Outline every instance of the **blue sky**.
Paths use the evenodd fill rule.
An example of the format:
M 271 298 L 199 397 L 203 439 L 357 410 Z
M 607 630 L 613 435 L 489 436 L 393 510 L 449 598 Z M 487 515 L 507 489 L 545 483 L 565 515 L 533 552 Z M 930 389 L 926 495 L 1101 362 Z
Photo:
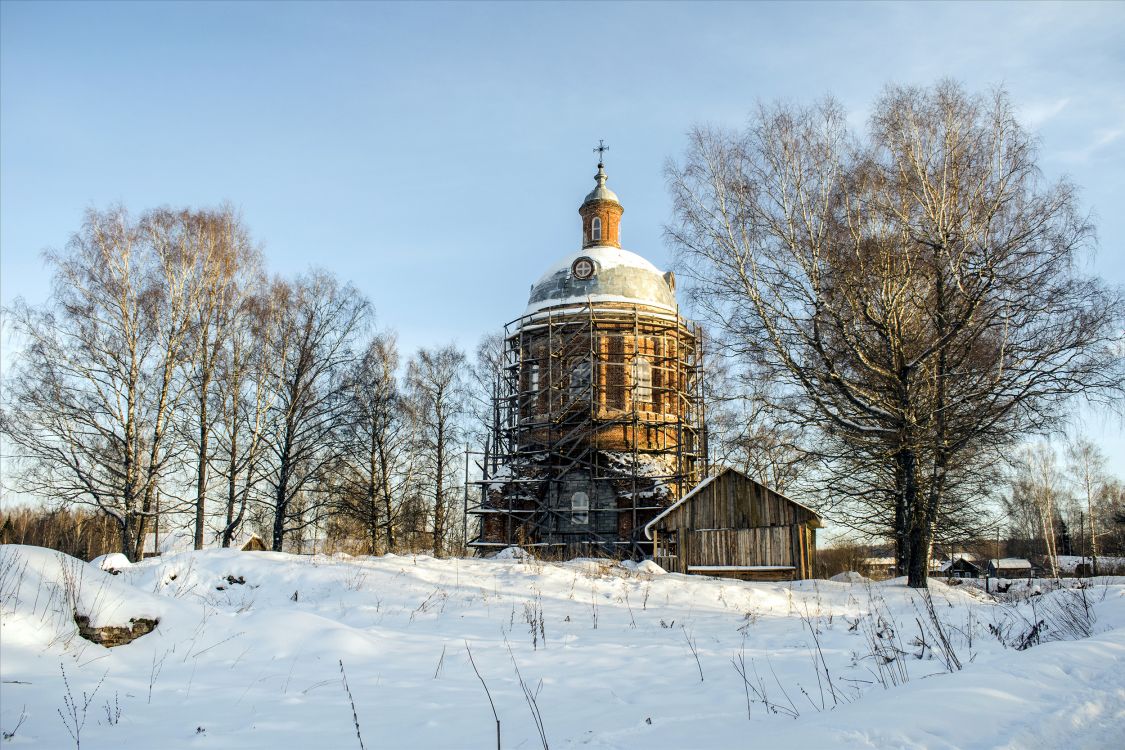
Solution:
M 226 200 L 241 208 L 273 271 L 290 275 L 316 264 L 356 283 L 374 301 L 379 325 L 398 329 L 404 350 L 455 341 L 465 348 L 523 311 L 528 287 L 555 259 L 578 247 L 577 205 L 592 185 L 594 144 L 606 139 L 609 183 L 624 203 L 623 244 L 665 268 L 670 261 L 660 233 L 671 208 L 662 175 L 664 161 L 680 153 L 693 123 L 738 126 L 757 99 L 807 100 L 832 92 L 859 122 L 886 82 L 928 84 L 952 76 L 976 91 L 1002 83 L 1042 142 L 1041 166 L 1049 177 L 1068 175 L 1083 188 L 1083 201 L 1096 217 L 1101 245 L 1092 270 L 1119 284 L 1125 278 L 1125 3 L 617 4 L 40 3 L 0 4 L 0 298 L 43 301 L 49 290 L 39 251 L 64 245 L 86 207 L 122 202 L 135 211 L 159 205 L 213 205 Z M 1092 421 L 1087 429 L 1114 446 L 1125 472 L 1121 423 Z

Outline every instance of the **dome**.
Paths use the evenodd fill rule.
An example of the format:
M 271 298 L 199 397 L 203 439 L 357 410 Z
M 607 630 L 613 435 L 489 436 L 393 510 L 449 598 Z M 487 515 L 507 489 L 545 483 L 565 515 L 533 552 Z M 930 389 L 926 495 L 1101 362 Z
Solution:
M 606 182 L 607 176 L 604 170 L 604 164 L 598 163 L 598 171 L 595 177 L 597 185 L 591 192 L 587 194 L 583 202 L 583 205 L 600 200 L 611 201 L 615 203 L 620 203 L 617 194 L 606 186 Z
M 611 200 L 616 204 L 620 204 L 621 200 L 618 200 L 618 194 L 605 187 L 605 164 L 597 164 L 597 173 L 593 176 L 597 183 L 593 190 L 586 193 L 586 197 L 582 202 L 583 206 L 597 200 Z
M 588 302 L 618 302 L 646 305 L 675 313 L 677 308 L 670 274 L 664 274 L 651 263 L 637 254 L 617 247 L 605 246 L 593 246 L 574 252 L 562 258 L 533 285 L 525 315 L 531 315 L 547 308 L 568 304 L 584 304 Z M 582 258 L 591 261 L 592 268 L 577 264 Z M 579 277 L 588 270 L 587 278 Z

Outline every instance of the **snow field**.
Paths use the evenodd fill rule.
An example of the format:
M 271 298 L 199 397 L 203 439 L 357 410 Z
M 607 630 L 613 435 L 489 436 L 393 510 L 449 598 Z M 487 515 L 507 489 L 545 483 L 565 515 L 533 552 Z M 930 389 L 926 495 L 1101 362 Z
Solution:
M 1125 578 L 1101 578 L 1085 591 L 1063 590 L 996 600 L 971 587 L 932 584 L 933 618 L 923 597 L 898 582 L 751 583 L 665 574 L 651 564 L 622 565 L 590 560 L 555 564 L 509 555 L 496 561 L 399 556 L 352 558 L 209 550 L 165 556 L 129 566 L 118 559 L 83 563 L 47 549 L 0 547 L 0 726 L 12 746 L 74 748 L 74 726 L 84 747 L 359 748 L 350 700 L 342 682 L 341 661 L 366 748 L 486 748 L 495 746 L 495 724 L 487 695 L 469 660 L 467 645 L 500 715 L 502 747 L 542 748 L 537 718 L 551 747 L 727 747 L 983 748 L 1116 747 L 1125 724 Z M 127 625 L 130 617 L 159 617 L 156 631 L 111 650 L 79 638 L 72 611 L 90 615 L 94 625 Z M 1016 649 L 1039 621 L 1038 645 Z

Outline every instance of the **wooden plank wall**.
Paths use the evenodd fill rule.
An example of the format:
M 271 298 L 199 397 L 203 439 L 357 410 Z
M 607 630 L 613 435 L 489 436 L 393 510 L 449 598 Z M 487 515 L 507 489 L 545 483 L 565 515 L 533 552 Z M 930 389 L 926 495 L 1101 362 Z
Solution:
M 734 472 L 726 472 L 715 479 L 660 523 L 661 534 L 671 531 L 677 532 L 677 557 L 656 559 L 658 564 L 673 572 L 687 572 L 687 566 L 704 565 L 761 566 L 794 566 L 794 578 L 803 579 L 812 576 L 816 531 L 807 525 L 813 514 L 765 487 Z
M 790 526 L 777 526 L 746 529 L 728 529 L 680 534 L 678 555 L 689 565 L 736 565 L 745 566 L 788 565 L 796 566 L 791 540 Z

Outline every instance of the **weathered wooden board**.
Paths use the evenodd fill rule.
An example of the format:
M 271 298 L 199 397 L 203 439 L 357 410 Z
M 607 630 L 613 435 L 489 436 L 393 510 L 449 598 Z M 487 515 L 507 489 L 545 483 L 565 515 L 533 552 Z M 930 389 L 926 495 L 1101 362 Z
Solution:
M 819 523 L 819 516 L 738 472 L 728 470 L 716 477 L 658 522 L 657 532 L 675 541 L 668 545 L 669 551 L 675 549 L 674 555 L 657 559 L 658 564 L 674 572 L 687 572 L 691 566 L 787 566 L 793 568 L 792 577 L 802 579 L 812 576 L 815 548 L 815 531 L 812 526 Z

